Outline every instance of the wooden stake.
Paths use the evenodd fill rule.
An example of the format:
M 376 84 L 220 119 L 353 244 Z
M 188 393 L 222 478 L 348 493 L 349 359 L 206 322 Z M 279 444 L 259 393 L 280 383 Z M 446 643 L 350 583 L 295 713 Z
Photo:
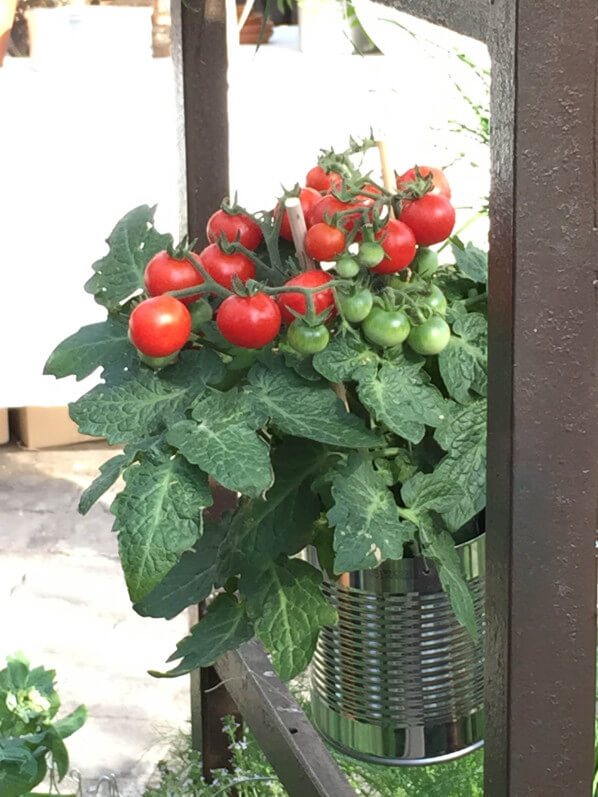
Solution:
M 305 250 L 304 242 L 307 229 L 303 212 L 299 198 L 295 197 L 291 197 L 284 202 L 290 225 L 297 256 L 302 270 L 309 270 L 316 267 L 316 263 Z
M 383 184 L 386 189 L 393 192 L 396 192 L 396 184 L 394 172 L 390 164 L 387 145 L 385 140 L 378 140 L 376 143 L 378 148 L 382 170 Z M 394 210 L 390 207 L 390 217 L 395 218 Z

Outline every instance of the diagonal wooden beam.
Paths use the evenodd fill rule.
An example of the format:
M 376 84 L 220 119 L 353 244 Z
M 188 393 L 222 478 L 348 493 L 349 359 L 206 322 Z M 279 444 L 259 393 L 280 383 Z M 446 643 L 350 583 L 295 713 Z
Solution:
M 216 663 L 215 668 L 223 684 L 233 699 L 289 794 L 295 797 L 354 797 L 354 792 L 318 734 L 298 704 L 273 670 L 272 665 L 261 644 L 255 639 L 243 645 L 238 651 L 229 651 Z
M 377 0 L 380 4 L 388 6 L 416 17 L 452 30 L 459 33 L 481 41 L 487 41 L 488 34 L 491 0 Z

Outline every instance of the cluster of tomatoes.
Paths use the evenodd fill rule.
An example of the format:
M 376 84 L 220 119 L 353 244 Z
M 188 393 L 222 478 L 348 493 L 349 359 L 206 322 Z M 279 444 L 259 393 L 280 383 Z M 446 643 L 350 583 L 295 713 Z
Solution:
M 185 249 L 158 252 L 145 269 L 145 286 L 149 297 L 135 306 L 129 320 L 129 335 L 142 360 L 156 368 L 175 360 L 181 348 L 202 334 L 202 327 L 214 316 L 221 336 L 233 346 L 256 349 L 273 342 L 286 327 L 286 341 L 295 351 L 309 355 L 324 350 L 330 339 L 330 321 L 339 316 L 344 324 L 360 325 L 366 339 L 382 348 L 407 342 L 419 354 L 437 354 L 449 343 L 450 329 L 444 319 L 447 305 L 444 295 L 430 280 L 438 265 L 437 255 L 428 247 L 449 238 L 455 223 L 455 211 L 450 201 L 451 189 L 442 171 L 431 167 L 416 167 L 397 177 L 395 193 L 364 179 L 350 185 L 340 173 L 317 166 L 308 172 L 305 186 L 296 191 L 307 226 L 303 247 L 315 266 L 274 287 L 256 281 L 257 250 L 263 245 L 262 220 L 236 208 L 224 208 L 214 212 L 207 225 L 208 246 L 197 254 Z M 294 240 L 288 215 L 279 202 L 267 222 L 276 224 L 281 238 Z

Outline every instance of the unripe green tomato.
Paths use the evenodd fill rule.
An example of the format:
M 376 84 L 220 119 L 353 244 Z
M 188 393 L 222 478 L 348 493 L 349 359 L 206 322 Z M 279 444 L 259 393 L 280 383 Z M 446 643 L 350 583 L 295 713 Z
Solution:
M 412 328 L 408 338 L 408 342 L 412 349 L 419 354 L 424 355 L 434 355 L 439 353 L 444 350 L 450 341 L 451 333 L 449 325 L 443 319 L 438 316 L 433 316 L 423 323 Z
M 211 306 L 205 299 L 202 298 L 188 306 L 191 317 L 192 325 L 192 330 L 196 332 L 201 329 L 202 325 L 210 321 L 213 316 L 213 312 Z
M 346 320 L 352 323 L 359 323 L 365 320 L 372 309 L 373 303 L 373 296 L 367 288 L 355 289 L 347 295 L 338 290 L 338 299 L 342 313 Z
M 287 333 L 287 339 L 289 344 L 298 352 L 305 354 L 314 354 L 322 351 L 328 345 L 329 339 L 329 332 L 325 325 L 310 326 L 300 319 L 295 319 L 290 326 Z
M 388 310 L 376 305 L 372 309 L 363 323 L 362 327 L 365 335 L 368 340 L 383 347 L 388 347 L 398 345 L 407 339 L 411 328 L 408 318 L 404 312 L 400 310 Z
M 415 258 L 410 267 L 414 272 L 423 277 L 431 277 L 438 269 L 438 255 L 432 250 L 425 247 L 419 247 Z
M 360 269 L 359 265 L 354 258 L 348 255 L 345 255 L 336 262 L 335 269 L 338 275 L 343 278 L 351 278 L 357 275 Z
M 141 362 L 156 370 L 167 366 L 173 363 L 177 360 L 179 352 L 178 351 L 170 355 L 162 357 L 153 357 L 146 355 L 139 351 L 138 352 L 138 356 Z
M 438 286 L 432 284 L 430 288 L 430 293 L 421 299 L 421 303 L 433 310 L 435 314 L 442 316 L 446 316 L 447 306 L 447 301 L 443 293 Z
M 374 268 L 379 265 L 385 256 L 385 251 L 379 243 L 366 241 L 366 242 L 361 243 L 357 255 L 357 260 L 359 264 L 367 268 Z

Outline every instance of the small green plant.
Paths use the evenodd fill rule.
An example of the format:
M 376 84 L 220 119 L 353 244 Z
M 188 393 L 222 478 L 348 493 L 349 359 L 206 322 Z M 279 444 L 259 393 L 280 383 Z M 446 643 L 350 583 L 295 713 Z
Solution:
M 17 797 L 28 793 L 41 782 L 50 770 L 52 784 L 66 776 L 69 765 L 69 756 L 63 740 L 79 729 L 87 719 L 87 709 L 82 705 L 66 717 L 53 721 L 62 702 L 55 688 L 55 671 L 38 667 L 31 670 L 29 662 L 20 652 L 12 657 L 7 657 L 7 667 L 0 671 L 0 796 L 5 797 Z
M 237 725 L 232 717 L 227 717 L 224 727 L 229 737 L 232 756 L 232 771 L 220 770 L 213 771 L 213 783 L 207 783 L 202 774 L 201 754 L 191 749 L 189 738 L 183 734 L 178 738 L 167 760 L 159 763 L 160 783 L 145 792 L 144 797 L 215 797 L 219 795 L 229 795 L 234 788 L 239 797 L 276 797 L 288 795 L 252 734 L 245 729 L 240 740 L 236 739 Z M 368 797 L 483 797 L 483 753 L 479 751 L 449 764 L 421 767 L 389 767 L 365 763 L 335 753 L 335 758 L 347 777 L 356 794 Z

